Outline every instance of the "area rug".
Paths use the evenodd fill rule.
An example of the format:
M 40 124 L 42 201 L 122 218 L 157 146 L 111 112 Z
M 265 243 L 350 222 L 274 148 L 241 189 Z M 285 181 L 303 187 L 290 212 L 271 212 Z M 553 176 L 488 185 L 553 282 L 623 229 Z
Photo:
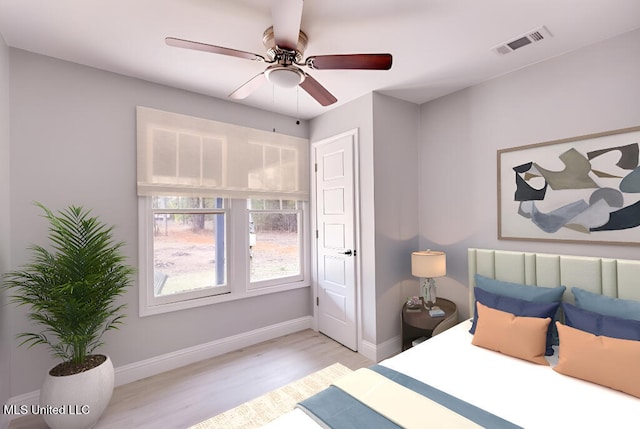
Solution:
M 299 402 L 328 387 L 332 382 L 353 371 L 338 363 L 332 365 L 273 391 L 193 426 L 189 429 L 246 429 L 257 428 L 294 409 L 295 405 Z

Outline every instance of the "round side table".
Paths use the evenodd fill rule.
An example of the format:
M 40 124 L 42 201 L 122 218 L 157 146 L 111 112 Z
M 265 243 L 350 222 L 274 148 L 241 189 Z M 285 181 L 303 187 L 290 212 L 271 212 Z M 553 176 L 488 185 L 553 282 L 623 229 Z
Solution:
M 430 338 L 457 324 L 458 320 L 458 316 L 456 304 L 449 300 L 442 298 L 437 298 L 435 305 L 439 307 L 445 312 L 444 316 L 436 317 L 431 317 L 428 310 L 425 308 L 422 297 L 420 298 L 421 304 L 418 309 L 407 309 L 406 302 L 403 306 L 402 311 L 402 349 L 403 351 L 411 347 L 414 340 L 423 337 Z

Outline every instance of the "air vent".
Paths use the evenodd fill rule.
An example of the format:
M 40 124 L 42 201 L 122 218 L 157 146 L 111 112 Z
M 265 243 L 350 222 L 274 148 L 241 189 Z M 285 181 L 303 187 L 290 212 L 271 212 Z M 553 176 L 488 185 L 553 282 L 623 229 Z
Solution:
M 546 26 L 541 27 L 514 38 L 507 42 L 500 44 L 492 49 L 495 52 L 500 55 L 505 55 L 530 44 L 542 41 L 553 36 Z

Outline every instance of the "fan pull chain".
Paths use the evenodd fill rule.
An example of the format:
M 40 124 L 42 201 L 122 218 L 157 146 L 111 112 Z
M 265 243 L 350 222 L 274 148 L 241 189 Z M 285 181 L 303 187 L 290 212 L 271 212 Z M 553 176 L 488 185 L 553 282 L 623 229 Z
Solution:
M 300 124 L 299 115 L 299 86 L 297 86 L 296 89 L 296 125 L 298 125 Z
M 272 108 L 273 122 L 275 125 L 276 120 L 275 105 L 275 85 L 272 84 Z M 273 130 L 273 132 L 276 132 L 276 129 L 274 125 Z

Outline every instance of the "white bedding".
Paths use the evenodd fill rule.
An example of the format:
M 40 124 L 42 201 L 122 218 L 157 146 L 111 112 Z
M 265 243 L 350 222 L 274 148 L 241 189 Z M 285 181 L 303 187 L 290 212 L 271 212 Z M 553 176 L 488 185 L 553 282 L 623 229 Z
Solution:
M 603 428 L 640 427 L 640 399 L 608 388 L 557 373 L 550 367 L 535 364 L 471 345 L 470 321 L 465 321 L 447 331 L 380 364 L 408 375 L 501 417 L 515 424 L 528 428 Z M 553 367 L 557 362 L 557 350 L 555 355 L 547 358 Z
M 470 322 L 464 321 L 451 329 L 379 364 L 403 373 L 488 411 L 513 423 L 526 428 L 615 428 L 640 427 L 640 399 L 617 391 L 556 373 L 551 367 L 538 365 L 492 351 L 473 346 L 471 342 L 472 335 L 468 333 Z M 265 427 L 272 429 L 279 428 L 315 428 L 320 427 L 299 409 L 276 420 Z M 557 355 L 547 358 L 552 365 L 557 364 Z

